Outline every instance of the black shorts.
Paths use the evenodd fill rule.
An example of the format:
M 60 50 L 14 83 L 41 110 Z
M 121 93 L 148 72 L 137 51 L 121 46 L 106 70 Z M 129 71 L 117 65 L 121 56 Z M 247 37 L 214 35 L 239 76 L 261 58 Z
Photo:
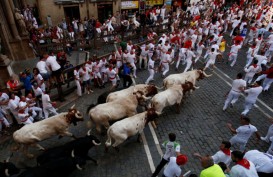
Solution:
M 55 77 L 59 78 L 61 76 L 62 72 L 61 68 L 55 71 L 52 71 L 52 76 Z

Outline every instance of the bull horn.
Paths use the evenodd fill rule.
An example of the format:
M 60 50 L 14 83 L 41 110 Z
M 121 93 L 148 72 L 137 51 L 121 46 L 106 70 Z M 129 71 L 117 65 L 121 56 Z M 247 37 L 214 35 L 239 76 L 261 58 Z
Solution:
M 211 74 L 209 75 L 207 74 L 203 71 L 204 76 L 207 77 L 211 77 L 213 75 Z
M 5 174 L 6 176 L 10 176 L 10 175 L 7 168 L 6 170 L 5 168 Z
M 79 116 L 77 112 L 75 115 L 75 117 L 79 119 L 82 118 L 84 117 L 81 115 Z
M 9 162 L 11 157 L 13 156 L 13 152 L 6 160 L 6 162 Z
M 76 164 L 77 169 L 81 171 L 82 170 L 84 169 L 82 168 L 81 168 L 79 164 Z
M 154 112 L 158 115 L 163 114 L 157 111 Z
M 74 148 L 71 153 L 71 157 L 74 158 L 75 157 L 74 152 Z
M 147 97 L 144 95 L 142 95 L 142 98 L 146 100 L 151 99 L 151 97 Z
M 201 87 L 194 86 L 195 89 L 199 89 Z
M 75 105 L 74 103 L 74 105 L 69 109 L 74 109 Z
M 101 145 L 101 143 L 96 143 L 95 140 L 92 140 L 92 143 L 97 146 Z
M 164 86 L 161 87 L 155 86 L 158 90 L 160 90 L 164 89 Z
M 91 134 L 91 128 L 87 133 L 88 136 L 92 135 Z

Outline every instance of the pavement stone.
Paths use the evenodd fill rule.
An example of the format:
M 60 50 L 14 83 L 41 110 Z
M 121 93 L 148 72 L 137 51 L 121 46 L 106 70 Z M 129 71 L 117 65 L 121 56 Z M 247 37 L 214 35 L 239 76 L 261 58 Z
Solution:
M 192 156 L 193 152 L 198 152 L 204 155 L 211 155 L 218 151 L 221 140 L 229 140 L 232 136 L 225 124 L 228 122 L 233 122 L 235 128 L 239 126 L 239 122 L 240 114 L 243 110 L 244 98 L 240 98 L 233 108 L 228 108 L 226 112 L 222 112 L 222 108 L 225 100 L 224 96 L 231 88 L 215 74 L 222 75 L 216 70 L 212 72 L 208 70 L 207 73 L 211 73 L 214 75 L 196 83 L 200 88 L 194 91 L 192 95 L 188 96 L 181 105 L 181 111 L 177 115 L 174 107 L 165 108 L 163 113 L 158 120 L 158 127 L 155 131 L 160 144 L 168 138 L 168 133 L 173 132 L 177 134 L 177 139 L 181 145 L 181 152 L 185 154 L 189 157 L 188 163 L 182 167 L 183 172 L 190 170 L 194 173 L 199 174 L 202 169 L 199 160 Z M 108 153 L 104 153 L 104 143 L 107 137 L 97 136 L 102 140 L 102 145 L 91 150 L 88 154 L 98 160 L 99 164 L 98 167 L 91 162 L 86 165 L 85 170 L 81 171 L 75 171 L 70 177 L 83 177 L 87 176 L 102 177 L 117 177 L 150 176 L 151 172 L 144 149 L 142 144 L 136 142 L 136 136 L 130 138 L 121 145 L 119 154 L 112 148 Z M 58 110 L 61 112 L 65 111 L 74 104 L 82 113 L 86 112 L 87 104 L 95 103 L 98 96 L 108 88 L 104 89 L 95 89 L 95 93 L 75 99 L 75 97 L 67 100 L 71 101 Z M 252 124 L 256 126 L 261 134 L 265 135 L 270 124 L 266 117 L 257 108 L 253 108 L 249 114 Z M 225 64 L 216 64 L 218 68 L 230 77 L 235 78 L 236 74 L 241 71 L 245 63 L 246 57 L 245 53 L 247 49 L 244 47 L 240 53 L 236 65 L 232 68 Z M 148 127 L 146 127 L 144 131 L 152 156 L 155 167 L 159 162 L 161 157 L 157 151 Z M 16 152 L 11 160 L 17 165 L 22 168 L 36 165 L 35 160 L 26 158 L 20 153 Z M 66 137 L 59 139 L 54 137 L 41 143 L 41 144 L 47 148 L 53 147 L 62 144 L 71 140 L 71 138 Z M 72 126 L 71 131 L 77 136 L 84 136 L 88 129 L 86 125 L 89 116 L 85 114 L 85 121 L 81 123 L 76 127 Z M 266 151 L 269 145 L 261 141 L 257 144 L 253 135 L 247 145 L 248 150 L 256 148 L 262 151 Z M 12 145 L 12 139 L 0 145 L 0 159 L 3 160 L 10 154 L 10 149 Z M 272 89 L 267 93 L 263 93 L 258 97 L 265 103 L 272 108 Z M 137 83 L 144 83 L 148 76 L 148 71 L 141 70 L 137 72 L 138 78 L 136 79 Z M 157 72 L 154 83 L 158 86 L 162 85 L 162 77 Z M 31 152 L 37 155 L 42 153 L 31 147 Z M 257 105 L 264 109 L 266 113 L 272 116 L 272 112 L 265 109 L 258 103 Z M 171 70 L 169 74 L 175 73 L 174 66 L 171 66 Z M 199 62 L 196 67 L 198 68 L 204 65 Z M 182 72 L 185 66 L 180 66 L 179 71 Z M 225 60 L 227 57 L 228 50 L 225 55 Z M 76 95 L 75 91 L 72 95 Z

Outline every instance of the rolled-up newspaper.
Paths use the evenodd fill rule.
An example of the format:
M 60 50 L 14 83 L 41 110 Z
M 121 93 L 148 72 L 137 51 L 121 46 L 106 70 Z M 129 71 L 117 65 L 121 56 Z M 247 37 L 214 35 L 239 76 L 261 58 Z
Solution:
M 183 176 L 184 177 L 188 176 L 191 172 L 190 170 L 186 172 Z

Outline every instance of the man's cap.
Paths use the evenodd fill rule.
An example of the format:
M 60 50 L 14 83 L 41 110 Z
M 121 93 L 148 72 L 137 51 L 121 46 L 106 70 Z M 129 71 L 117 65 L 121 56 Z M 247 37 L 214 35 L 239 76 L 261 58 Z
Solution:
M 188 159 L 186 155 L 179 155 L 178 157 L 177 155 L 176 163 L 179 165 L 185 165 L 187 163 Z

